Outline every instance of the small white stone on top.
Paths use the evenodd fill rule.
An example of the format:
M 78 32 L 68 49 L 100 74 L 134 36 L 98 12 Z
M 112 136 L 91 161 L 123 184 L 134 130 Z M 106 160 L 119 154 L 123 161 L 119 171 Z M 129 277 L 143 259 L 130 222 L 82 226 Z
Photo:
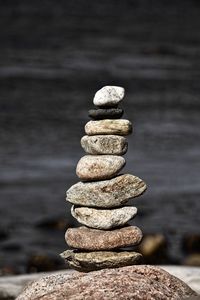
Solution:
M 93 101 L 94 105 L 101 107 L 102 106 L 114 106 L 118 104 L 123 99 L 125 92 L 124 88 L 123 87 L 115 86 L 104 86 L 104 87 L 97 91 L 94 97 Z

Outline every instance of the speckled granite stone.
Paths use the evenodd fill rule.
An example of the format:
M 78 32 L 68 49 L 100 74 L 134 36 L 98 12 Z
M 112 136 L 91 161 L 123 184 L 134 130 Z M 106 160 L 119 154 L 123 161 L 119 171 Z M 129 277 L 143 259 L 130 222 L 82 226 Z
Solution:
M 181 300 L 197 296 L 197 294 L 188 287 L 185 283 L 158 267 L 141 265 L 139 266 L 131 266 L 113 269 L 105 269 L 98 271 L 87 273 L 82 273 L 76 272 L 71 275 L 60 274 L 52 275 L 42 278 L 28 286 L 24 291 L 16 300 L 99 300 L 128 300 L 132 299 L 137 300 Z
M 124 174 L 116 177 L 112 179 L 95 182 L 79 182 L 71 187 L 66 194 L 66 200 L 74 204 L 82 206 L 95 207 L 102 207 L 107 208 L 120 206 L 124 204 L 130 199 L 138 196 L 142 194 L 146 189 L 146 185 L 144 181 L 137 177 L 133 175 L 128 174 Z
M 126 138 L 122 136 L 114 135 L 100 135 L 88 136 L 86 135 L 82 137 L 81 141 L 81 145 L 82 147 L 85 151 L 86 152 L 90 154 L 100 154 L 100 155 L 104 154 L 121 155 L 125 154 L 128 148 L 128 144 Z

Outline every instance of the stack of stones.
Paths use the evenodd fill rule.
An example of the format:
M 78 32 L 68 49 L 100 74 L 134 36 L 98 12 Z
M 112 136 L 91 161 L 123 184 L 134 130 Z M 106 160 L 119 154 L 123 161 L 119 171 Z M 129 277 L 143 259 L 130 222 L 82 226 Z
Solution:
M 128 200 L 142 194 L 146 189 L 146 183 L 134 175 L 126 174 L 119 175 L 119 173 L 125 165 L 125 159 L 121 156 L 126 153 L 128 146 L 125 136 L 131 134 L 132 130 L 132 125 L 130 121 L 121 118 L 124 110 L 118 107 L 124 96 L 124 88 L 115 86 L 105 86 L 96 93 L 93 102 L 97 108 L 89 110 L 89 115 L 93 120 L 88 122 L 85 126 L 86 135 L 81 138 L 81 145 L 87 154 L 80 159 L 77 165 L 76 172 L 81 181 L 71 187 L 67 192 L 67 201 L 73 204 L 71 211 L 73 217 L 84 226 L 76 228 L 69 228 L 66 233 L 65 238 L 68 245 L 75 249 L 65 251 L 61 255 L 71 267 L 77 270 L 86 272 L 106 268 L 113 268 L 131 265 L 139 263 L 142 255 L 134 251 L 132 247 L 138 245 L 142 238 L 142 231 L 137 227 L 126 224 L 137 215 L 137 208 L 130 206 L 123 206 Z M 124 247 L 129 247 L 129 250 L 125 250 Z

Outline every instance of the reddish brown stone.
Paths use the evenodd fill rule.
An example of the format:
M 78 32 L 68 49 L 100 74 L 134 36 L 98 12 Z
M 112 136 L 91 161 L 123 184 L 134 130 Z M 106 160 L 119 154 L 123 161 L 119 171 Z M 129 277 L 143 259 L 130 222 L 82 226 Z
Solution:
M 78 228 L 69 228 L 66 232 L 65 238 L 68 245 L 74 248 L 94 251 L 99 250 L 106 250 L 124 247 L 131 246 L 139 244 L 142 238 L 142 232 L 138 227 L 134 226 L 129 226 L 118 229 L 110 230 L 109 231 L 93 229 L 82 226 Z
M 79 273 L 77 272 L 71 275 L 64 274 L 50 275 L 30 284 L 25 290 L 16 300 L 99 300 L 128 300 L 132 299 L 137 300 L 176 300 L 191 299 L 199 299 L 196 293 L 189 288 L 185 283 L 158 267 L 141 265 L 142 266 L 132 266 L 114 269 L 104 269 L 104 270 L 87 273 Z

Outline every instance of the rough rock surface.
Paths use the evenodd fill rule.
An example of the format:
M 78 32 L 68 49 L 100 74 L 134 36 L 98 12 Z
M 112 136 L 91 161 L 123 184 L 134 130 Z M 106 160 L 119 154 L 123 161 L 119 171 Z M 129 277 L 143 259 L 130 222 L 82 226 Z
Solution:
M 72 203 L 82 206 L 95 207 L 104 207 L 106 208 L 119 206 L 125 203 L 130 199 L 138 196 L 142 194 L 146 189 L 146 185 L 144 181 L 137 177 L 133 175 L 125 174 L 126 175 L 121 175 L 109 180 L 100 181 L 96 182 L 85 182 L 87 183 L 80 182 L 72 186 L 67 192 L 67 200 Z
M 100 109 L 93 109 L 89 110 L 88 114 L 89 116 L 90 117 L 95 120 L 108 119 L 118 119 L 122 117 L 123 113 L 123 109 L 119 108 L 112 108 L 102 109 L 98 108 Z
M 85 131 L 87 135 L 96 135 L 107 134 L 105 135 L 112 134 L 125 136 L 128 135 L 132 133 L 132 126 L 131 122 L 125 119 L 107 119 L 103 120 L 95 121 L 90 121 L 86 123 L 85 127 Z
M 110 230 L 108 231 L 88 228 L 84 226 L 77 228 L 70 228 L 66 231 L 65 238 L 67 244 L 71 247 L 79 249 L 95 251 L 102 250 L 107 250 L 132 246 L 139 244 L 142 238 L 142 232 L 138 227 L 134 226 L 129 226 L 118 229 Z
M 124 158 L 120 156 L 110 155 L 84 155 L 79 161 L 77 165 L 76 172 L 77 176 L 82 180 L 86 181 L 99 180 L 109 179 L 117 175 L 120 170 L 124 167 L 125 163 L 126 163 Z
M 72 206 L 71 211 L 72 216 L 80 223 L 89 227 L 97 229 L 104 229 L 104 230 L 122 226 L 125 224 L 134 217 L 137 213 L 137 208 L 128 206 L 126 207 L 122 207 L 114 209 L 98 209 L 86 207 L 78 207 Z
M 61 257 L 63 257 L 68 265 L 74 269 L 80 271 L 86 272 L 103 269 L 104 268 L 112 268 L 121 267 L 125 266 L 138 264 L 141 260 L 143 255 L 139 254 L 141 253 L 124 251 L 120 252 L 107 251 L 85 252 L 79 252 L 72 250 L 67 250 L 61 254 Z
M 90 154 L 104 154 L 121 155 L 125 154 L 128 148 L 128 144 L 126 138 L 116 135 L 102 135 L 88 136 L 86 135 L 82 137 L 81 141 L 81 145 L 82 147 L 85 151 L 86 152 Z
M 94 105 L 102 107 L 100 106 L 116 106 L 123 99 L 125 91 L 123 87 L 115 86 L 104 86 L 104 87 L 97 91 L 94 97 L 93 101 Z
M 27 286 L 23 293 L 16 300 L 94 300 L 127 300 L 131 299 L 138 300 L 180 300 L 187 299 L 187 297 L 197 296 L 197 294 L 193 291 L 182 281 L 158 267 L 142 265 L 139 266 L 133 266 L 111 269 L 105 269 L 98 271 L 87 273 L 81 273 L 77 272 L 72 275 L 64 274 L 51 275 L 40 279 Z

